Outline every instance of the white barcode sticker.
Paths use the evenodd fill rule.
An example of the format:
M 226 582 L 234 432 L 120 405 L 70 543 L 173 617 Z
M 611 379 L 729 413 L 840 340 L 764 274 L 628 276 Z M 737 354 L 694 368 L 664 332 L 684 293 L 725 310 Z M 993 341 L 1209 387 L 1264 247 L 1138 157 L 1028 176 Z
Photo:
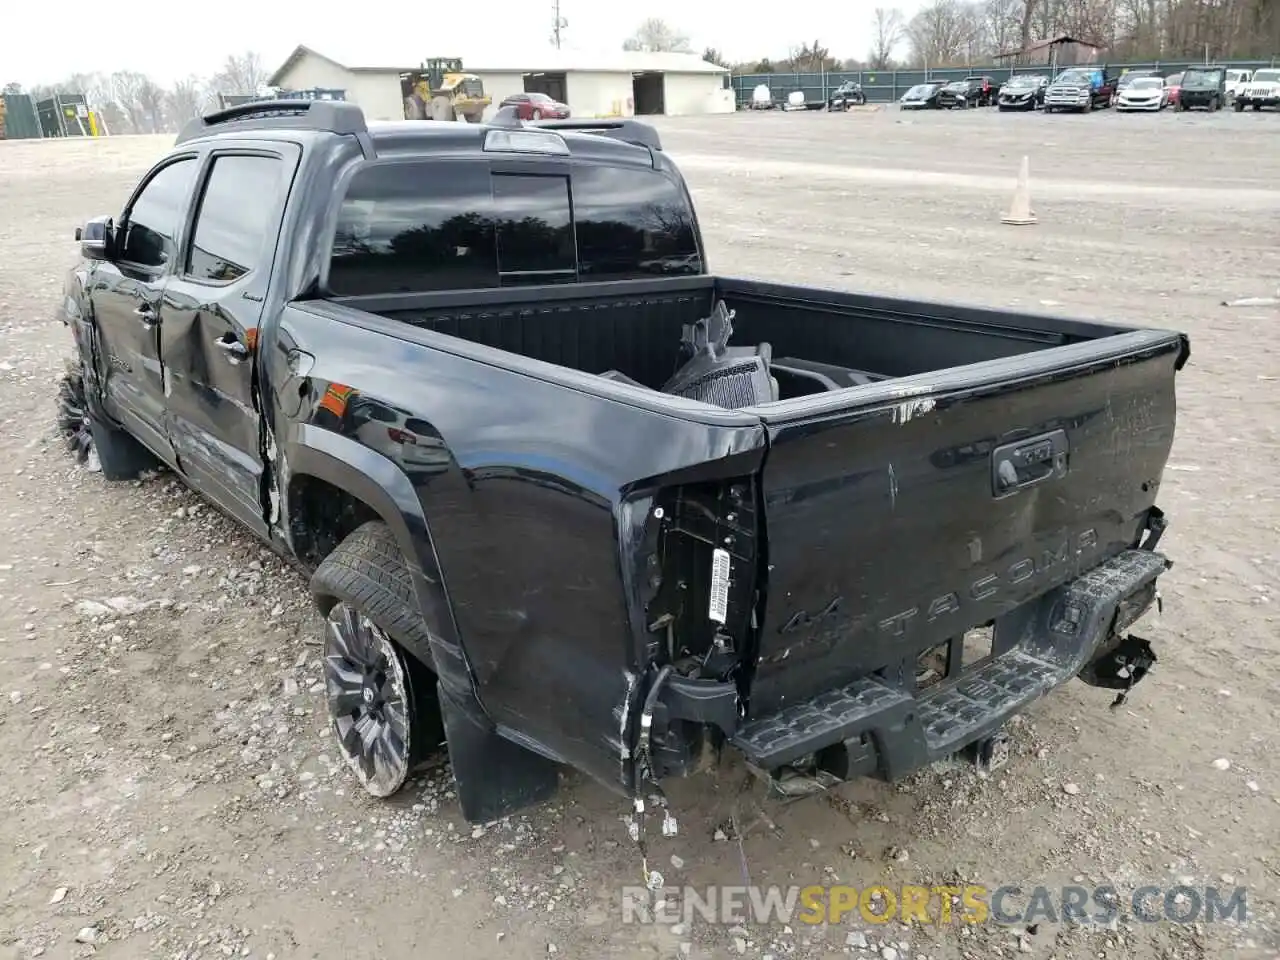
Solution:
M 709 618 L 721 624 L 726 623 L 731 562 L 730 555 L 726 550 L 718 548 L 713 550 L 709 607 Z

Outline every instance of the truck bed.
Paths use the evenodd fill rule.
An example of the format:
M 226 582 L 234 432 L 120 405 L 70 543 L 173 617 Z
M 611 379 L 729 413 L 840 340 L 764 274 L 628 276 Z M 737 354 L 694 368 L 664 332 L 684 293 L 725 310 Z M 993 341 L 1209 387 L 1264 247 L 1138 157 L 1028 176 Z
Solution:
M 733 345 L 772 344 L 773 357 L 818 360 L 888 378 L 906 377 L 1130 333 L 1131 328 L 1047 316 L 944 305 L 729 278 L 695 277 L 530 290 L 507 289 L 457 294 L 345 298 L 338 302 L 403 323 L 581 372 L 599 374 L 613 369 L 657 391 L 677 368 L 682 327 L 706 316 L 718 298 L 735 312 Z M 800 395 L 783 384 L 781 400 Z
M 675 630 L 694 662 L 711 648 L 717 627 L 707 614 L 716 544 L 732 542 L 726 620 L 739 666 L 719 679 L 734 684 L 757 740 L 742 748 L 760 764 L 828 745 L 809 736 L 764 743 L 811 713 L 807 704 L 865 681 L 894 690 L 894 704 L 911 704 L 919 658 L 950 649 L 973 630 L 985 630 L 1001 694 L 982 707 L 976 699 L 955 700 L 965 717 L 937 735 L 937 750 L 992 724 L 1046 688 L 1043 656 L 1021 649 L 1028 621 L 1062 587 L 1134 550 L 1148 528 L 1175 427 L 1174 374 L 1188 355 L 1187 339 L 1177 333 L 723 278 L 693 277 L 549 288 L 367 298 L 298 305 L 332 321 L 339 368 L 387 367 L 387 393 L 439 436 L 457 480 L 413 479 L 434 529 L 442 569 L 478 675 L 533 740 L 553 736 L 566 719 L 548 703 L 570 704 L 576 729 L 607 729 L 630 690 L 610 665 L 621 642 L 638 676 L 665 659 L 653 634 L 656 601 L 644 588 L 654 564 L 689 587 Z M 709 313 L 718 298 L 735 311 L 733 346 L 771 345 L 774 360 L 818 361 L 860 372 L 855 386 L 781 389 L 779 400 L 728 410 L 659 391 L 678 365 L 681 330 Z M 577 763 L 600 765 L 625 751 L 614 733 L 571 745 Z M 653 517 L 673 516 L 683 501 L 699 516 L 653 552 Z M 844 714 L 821 726 L 823 737 L 846 735 Z M 499 629 L 485 610 L 503 610 L 513 625 Z M 922 703 L 904 713 L 914 725 L 929 715 Z M 382 334 L 378 338 L 337 333 L 345 326 Z M 608 370 L 619 370 L 638 385 L 606 379 Z M 1079 638 L 1083 658 L 1102 637 Z M 583 594 L 599 599 L 586 617 Z

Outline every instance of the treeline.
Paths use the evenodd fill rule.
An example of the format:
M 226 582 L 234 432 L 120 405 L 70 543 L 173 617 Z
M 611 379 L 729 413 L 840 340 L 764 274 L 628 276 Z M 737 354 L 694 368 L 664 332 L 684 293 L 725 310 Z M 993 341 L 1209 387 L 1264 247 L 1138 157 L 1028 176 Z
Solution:
M 110 74 L 92 73 L 73 74 L 57 84 L 25 87 L 15 82 L 6 84 L 3 91 L 10 94 L 27 93 L 39 101 L 58 93 L 83 94 L 92 108 L 97 111 L 112 134 L 176 132 L 185 122 L 216 109 L 218 95 L 254 94 L 264 85 L 269 75 L 257 53 L 250 52 L 240 55 L 229 55 L 219 71 L 209 78 L 192 76 L 164 87 L 144 73 L 123 69 Z
M 1268 59 L 1280 55 L 1280 0 L 933 0 L 909 18 L 895 7 L 878 7 L 869 15 L 872 36 L 869 48 L 863 51 L 840 50 L 835 37 L 792 46 L 784 56 L 730 62 L 714 47 L 705 49 L 703 57 L 742 73 L 798 72 L 962 66 L 990 63 L 994 56 L 1027 48 L 1037 41 L 1063 35 L 1101 47 L 1109 61 Z M 661 21 L 647 20 L 624 45 L 625 49 L 689 50 L 688 38 Z

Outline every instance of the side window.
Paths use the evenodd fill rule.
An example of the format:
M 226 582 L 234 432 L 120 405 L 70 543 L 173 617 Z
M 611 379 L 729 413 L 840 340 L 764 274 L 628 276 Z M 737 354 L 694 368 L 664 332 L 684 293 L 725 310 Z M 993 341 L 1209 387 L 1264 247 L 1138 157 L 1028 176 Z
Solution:
M 185 213 L 197 167 L 196 158 L 186 158 L 165 166 L 150 179 L 135 200 L 125 219 L 126 231 L 120 256 L 121 261 L 151 269 L 163 269 L 177 253 L 174 240 Z
M 281 162 L 277 157 L 224 155 L 214 159 L 199 207 L 186 273 L 195 280 L 209 282 L 229 282 L 241 278 L 259 266 L 284 187 Z
M 356 172 L 340 208 L 329 273 L 328 287 L 337 296 L 489 288 L 499 285 L 489 165 L 468 160 L 376 164 Z
M 573 172 L 573 194 L 580 270 L 583 281 L 631 279 L 661 274 L 699 274 L 703 268 L 695 237 L 694 223 L 688 201 L 676 182 L 657 172 L 630 168 L 584 165 Z
M 573 238 L 573 222 L 569 197 L 568 177 L 495 174 L 492 178 L 493 203 L 496 215 L 498 268 L 501 286 L 575 281 L 578 277 Z

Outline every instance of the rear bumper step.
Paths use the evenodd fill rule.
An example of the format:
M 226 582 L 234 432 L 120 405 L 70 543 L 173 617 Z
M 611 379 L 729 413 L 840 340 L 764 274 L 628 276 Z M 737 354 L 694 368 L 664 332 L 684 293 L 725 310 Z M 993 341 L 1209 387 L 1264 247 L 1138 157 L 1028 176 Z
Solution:
M 1163 555 L 1140 548 L 1122 553 L 1017 611 L 1017 638 L 1005 649 L 994 649 L 992 658 L 955 679 L 916 693 L 871 676 L 742 724 L 731 739 L 751 764 L 770 771 L 842 743 L 854 760 L 850 773 L 876 773 L 893 780 L 927 763 L 947 757 L 998 729 L 1009 717 L 1112 652 L 1104 643 L 1138 617 L 1154 599 L 1154 581 L 1171 565 Z

